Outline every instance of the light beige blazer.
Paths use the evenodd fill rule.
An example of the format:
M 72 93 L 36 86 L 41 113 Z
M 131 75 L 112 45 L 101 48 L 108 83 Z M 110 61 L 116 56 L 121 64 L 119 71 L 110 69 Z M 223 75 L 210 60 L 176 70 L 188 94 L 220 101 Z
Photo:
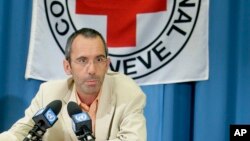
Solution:
M 128 77 L 122 74 L 113 72 L 108 72 L 105 77 L 104 83 L 102 88 L 102 92 L 99 103 L 97 111 L 96 120 L 96 129 L 94 134 L 96 138 L 96 141 L 104 141 L 108 140 L 113 141 L 146 141 L 146 123 L 145 118 L 143 112 L 145 106 L 145 102 L 146 98 L 144 94 L 134 81 Z M 51 81 L 41 84 L 40 88 L 37 94 L 33 99 L 30 106 L 26 109 L 24 117 L 16 122 L 9 130 L 0 134 L 0 141 L 22 141 L 34 124 L 32 118 L 37 111 L 42 108 L 47 106 L 51 101 L 60 99 L 62 102 L 62 108 L 58 116 L 58 120 L 53 127 L 49 128 L 46 132 L 43 138 L 43 141 L 77 141 L 77 138 L 75 134 L 72 129 L 72 123 L 67 111 L 67 103 L 70 101 L 75 101 L 76 103 L 74 81 L 70 78 L 66 80 Z

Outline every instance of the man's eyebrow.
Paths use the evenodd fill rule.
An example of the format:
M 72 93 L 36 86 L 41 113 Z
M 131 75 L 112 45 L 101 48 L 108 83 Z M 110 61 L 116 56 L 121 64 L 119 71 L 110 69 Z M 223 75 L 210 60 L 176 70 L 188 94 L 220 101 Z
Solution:
M 76 60 L 83 59 L 87 59 L 89 58 L 84 56 L 80 56 L 76 58 Z M 98 55 L 94 58 L 100 58 L 101 57 L 106 58 L 106 56 L 102 54 Z
M 96 56 L 97 58 L 102 57 L 106 58 L 106 56 L 102 54 Z
M 84 56 L 80 56 L 75 59 L 77 60 L 82 59 L 86 59 L 88 58 Z

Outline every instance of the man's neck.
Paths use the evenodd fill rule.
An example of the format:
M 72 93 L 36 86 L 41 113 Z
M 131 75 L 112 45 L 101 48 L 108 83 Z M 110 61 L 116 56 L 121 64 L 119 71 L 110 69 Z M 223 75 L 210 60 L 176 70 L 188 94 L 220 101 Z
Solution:
M 89 106 L 91 105 L 98 95 L 98 93 L 96 94 L 83 94 L 77 93 L 79 98 L 82 103 L 84 103 Z

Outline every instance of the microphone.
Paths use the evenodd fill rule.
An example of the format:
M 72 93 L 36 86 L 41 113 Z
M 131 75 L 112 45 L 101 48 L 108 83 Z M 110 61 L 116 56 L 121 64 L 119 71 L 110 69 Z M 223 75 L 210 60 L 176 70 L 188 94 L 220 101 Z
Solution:
M 57 116 L 60 111 L 62 106 L 62 102 L 59 100 L 55 100 L 51 102 L 46 106 L 46 107 L 39 110 L 32 118 L 35 123 L 34 127 L 30 130 L 28 135 L 25 137 L 23 141 L 41 141 L 42 139 L 42 137 L 48 128 L 52 127 L 57 120 L 58 120 Z
M 69 102 L 67 107 L 68 113 L 72 120 L 73 125 L 72 126 L 74 133 L 75 131 L 76 136 L 78 136 L 78 140 L 83 141 L 95 141 L 95 137 L 92 134 L 92 122 L 88 113 L 82 111 L 80 107 L 74 102 Z

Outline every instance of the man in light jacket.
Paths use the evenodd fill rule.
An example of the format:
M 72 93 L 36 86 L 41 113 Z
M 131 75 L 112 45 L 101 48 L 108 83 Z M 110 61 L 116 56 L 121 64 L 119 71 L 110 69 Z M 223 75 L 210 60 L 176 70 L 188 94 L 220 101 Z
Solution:
M 72 122 L 67 111 L 67 104 L 71 101 L 76 102 L 82 110 L 88 113 L 92 121 L 92 131 L 97 141 L 104 141 L 108 140 L 113 141 L 146 141 L 146 122 L 143 111 L 146 103 L 146 97 L 138 85 L 130 78 L 121 73 L 113 72 L 108 70 L 110 62 L 108 55 L 108 50 L 104 39 L 100 33 L 93 29 L 87 28 L 82 28 L 71 35 L 68 40 L 65 51 L 65 59 L 63 62 L 64 70 L 70 77 L 64 80 L 59 80 L 46 82 L 41 85 L 38 92 L 25 112 L 25 116 L 19 120 L 7 131 L 0 134 L 0 141 L 22 141 L 28 134 L 35 124 L 32 118 L 38 110 L 48 105 L 51 101 L 58 100 L 62 100 L 62 108 L 58 116 L 58 121 L 50 128 L 45 133 L 42 140 L 47 141 L 77 141 L 77 137 L 72 129 Z

